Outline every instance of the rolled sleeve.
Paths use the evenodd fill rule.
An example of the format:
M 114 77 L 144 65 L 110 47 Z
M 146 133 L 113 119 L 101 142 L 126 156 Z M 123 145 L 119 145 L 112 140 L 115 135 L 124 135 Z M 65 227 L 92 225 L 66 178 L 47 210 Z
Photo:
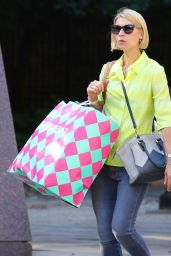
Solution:
M 157 69 L 153 78 L 153 86 L 152 84 L 153 91 L 154 109 L 155 117 L 157 121 L 157 129 L 160 130 L 166 127 L 171 127 L 171 102 L 169 90 L 166 75 L 164 69 L 161 65 L 158 70 Z

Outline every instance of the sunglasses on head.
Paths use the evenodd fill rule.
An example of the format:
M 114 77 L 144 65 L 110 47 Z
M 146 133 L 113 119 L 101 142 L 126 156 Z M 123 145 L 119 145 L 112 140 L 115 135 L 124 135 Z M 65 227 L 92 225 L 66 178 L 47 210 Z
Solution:
M 135 25 L 131 24 L 123 25 L 125 26 L 116 25 L 112 24 L 111 27 L 111 31 L 113 34 L 118 35 L 122 28 L 124 32 L 124 33 L 129 34 L 131 34 L 133 31 L 135 27 Z

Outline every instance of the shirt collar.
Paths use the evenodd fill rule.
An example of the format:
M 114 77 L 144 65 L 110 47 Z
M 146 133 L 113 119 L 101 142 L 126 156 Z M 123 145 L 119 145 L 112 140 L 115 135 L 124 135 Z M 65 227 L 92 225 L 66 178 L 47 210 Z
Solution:
M 139 58 L 130 66 L 133 70 L 134 69 L 137 74 L 141 72 L 142 68 L 145 66 L 147 61 L 148 61 L 148 57 L 146 53 L 144 52 L 146 51 L 143 51 Z
M 142 71 L 143 65 L 144 67 L 148 59 L 147 53 L 146 55 L 145 51 L 142 51 L 142 53 L 138 59 L 131 65 L 130 64 L 130 68 L 132 68 L 137 74 Z M 112 74 L 113 72 L 119 75 L 120 73 L 120 76 L 122 72 L 123 60 L 123 54 L 115 63 L 112 68 L 110 73 Z

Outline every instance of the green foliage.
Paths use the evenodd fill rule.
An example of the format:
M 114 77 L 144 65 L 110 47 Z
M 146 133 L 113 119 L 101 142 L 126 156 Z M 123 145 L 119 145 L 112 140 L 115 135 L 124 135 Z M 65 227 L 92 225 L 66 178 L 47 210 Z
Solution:
M 79 0 L 81 1 L 73 0 L 56 0 L 56 2 L 55 7 L 58 9 L 62 9 L 66 11 L 72 12 L 79 15 L 83 15 L 92 13 L 107 14 L 111 15 L 116 10 L 124 6 L 135 9 L 136 10 L 142 11 L 146 11 L 148 8 L 153 7 L 159 8 L 163 6 L 171 5 L 171 0 L 154 0 L 156 1 L 149 0 L 145 0 L 141 1 L 137 0 L 114 0 L 116 1 L 110 0 L 98 0 L 100 1 L 92 0 Z
M 95 13 L 101 15 L 101 14 L 106 15 L 110 15 L 112 14 L 119 8 L 126 6 L 130 8 L 142 10 L 145 10 L 150 6 L 151 0 L 146 0 L 142 1 L 136 0 L 115 0 L 117 1 L 109 0 L 98 0 L 100 1 L 92 0 L 81 0 L 79 1 L 75 0 L 70 1 L 64 0 L 65 1 L 60 0 L 56 0 L 56 4 L 55 7 L 59 9 L 64 9 L 65 11 L 69 11 L 74 13 L 78 15 L 92 14 Z
M 156 1 L 149 0 L 145 0 L 141 1 L 137 0 L 98 0 L 100 1 L 92 0 L 35 0 L 0 0 L 0 21 L 10 22 L 16 20 L 27 19 L 31 21 L 35 21 L 39 20 L 44 19 L 55 13 L 57 11 L 61 11 L 69 13 L 76 15 L 85 15 L 89 14 L 104 15 L 113 15 L 117 9 L 126 6 L 134 9 L 140 11 L 145 11 L 149 8 L 159 8 L 167 6 L 171 6 L 171 0 L 154 0 Z
M 15 21 L 21 22 L 27 20 L 31 23 L 37 21 L 39 21 L 46 18 L 50 15 L 55 11 L 55 0 L 35 0 L 37 1 L 31 0 L 0 0 L 0 19 L 2 24 L 2 22 L 8 24 Z

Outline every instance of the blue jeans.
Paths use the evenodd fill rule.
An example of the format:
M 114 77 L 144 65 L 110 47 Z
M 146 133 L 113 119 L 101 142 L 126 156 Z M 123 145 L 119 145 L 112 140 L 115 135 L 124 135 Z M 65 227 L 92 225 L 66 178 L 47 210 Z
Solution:
M 96 216 L 98 231 L 100 239 L 101 255 L 104 256 L 122 256 L 121 245 L 133 256 L 150 256 L 150 253 L 142 237 L 136 232 L 135 227 L 135 223 L 138 210 L 143 199 L 145 193 L 147 189 L 148 185 L 145 184 L 141 185 L 130 185 L 128 179 L 128 175 L 123 167 L 110 167 L 105 165 L 100 173 L 97 177 L 92 186 L 92 199 L 94 211 Z

